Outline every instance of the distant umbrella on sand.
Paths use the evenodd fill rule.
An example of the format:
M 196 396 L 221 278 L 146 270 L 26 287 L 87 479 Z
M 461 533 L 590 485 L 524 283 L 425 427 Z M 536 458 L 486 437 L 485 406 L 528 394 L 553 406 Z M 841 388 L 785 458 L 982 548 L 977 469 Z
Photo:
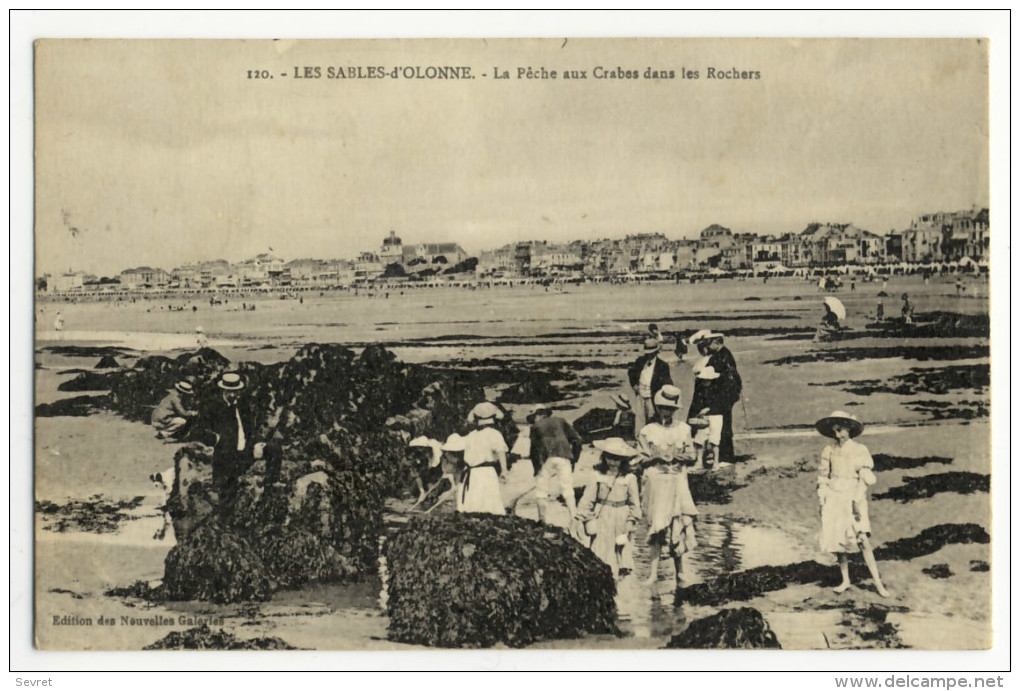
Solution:
M 831 310 L 841 322 L 846 320 L 846 309 L 842 302 L 835 297 L 829 296 L 823 299 L 823 301 Z

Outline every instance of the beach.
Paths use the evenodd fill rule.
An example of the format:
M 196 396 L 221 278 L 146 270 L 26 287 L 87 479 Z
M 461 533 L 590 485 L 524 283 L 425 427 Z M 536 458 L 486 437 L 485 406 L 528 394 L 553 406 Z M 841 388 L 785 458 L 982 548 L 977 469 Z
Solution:
M 772 566 L 786 585 L 772 589 L 751 588 L 719 605 L 687 602 L 671 588 L 671 568 L 650 588 L 636 582 L 647 576 L 648 550 L 638 549 L 638 571 L 618 584 L 621 635 L 542 641 L 541 648 L 660 648 L 693 621 L 728 606 L 759 609 L 784 649 L 867 648 L 980 649 L 991 645 L 990 545 L 987 540 L 930 540 L 927 553 L 911 557 L 902 545 L 938 526 L 971 526 L 991 536 L 988 339 L 959 326 L 988 316 L 987 284 L 976 278 L 961 298 L 951 278 L 892 277 L 887 285 L 864 283 L 836 294 L 847 307 L 848 338 L 832 343 L 811 342 L 823 309 L 816 282 L 790 279 L 708 281 L 700 284 L 582 285 L 547 291 L 543 287 L 421 290 L 373 297 L 307 293 L 302 301 L 259 298 L 256 311 L 181 299 L 129 303 L 37 303 L 36 404 L 72 395 L 56 388 L 108 352 L 124 367 L 154 353 L 173 356 L 196 348 L 195 328 L 202 326 L 211 347 L 233 361 L 281 362 L 307 343 L 342 343 L 356 350 L 380 343 L 405 362 L 482 371 L 494 398 L 517 386 L 523 393 L 507 407 L 521 425 L 533 403 L 546 403 L 569 421 L 612 405 L 608 398 L 626 387 L 626 368 L 639 355 L 642 335 L 650 322 L 669 335 L 709 328 L 724 333 L 744 381 L 743 399 L 733 410 L 737 463 L 719 476 L 713 501 L 699 506 L 699 547 L 690 561 L 690 586 L 710 586 L 722 577 Z M 301 649 L 384 649 L 409 647 L 387 639 L 380 579 L 278 592 L 270 602 L 220 606 L 197 602 L 155 603 L 106 591 L 160 579 L 173 536 L 155 540 L 163 498 L 148 477 L 172 464 L 175 445 L 156 440 L 151 427 L 104 412 L 86 417 L 37 417 L 35 442 L 36 634 L 41 648 L 135 650 L 206 620 L 239 637 L 276 636 Z M 891 598 L 880 598 L 867 578 L 839 596 L 830 590 L 840 578 L 833 556 L 819 551 L 816 470 L 824 441 L 812 424 L 835 409 L 854 413 L 868 425 L 860 440 L 875 456 L 877 481 L 869 502 L 875 548 L 893 545 L 878 562 Z M 919 316 L 939 313 L 940 335 L 870 329 L 880 299 L 888 317 L 896 316 L 901 293 L 908 292 Z M 693 384 L 689 362 L 670 364 L 686 412 Z M 817 562 L 818 579 L 792 578 L 784 566 Z M 395 526 L 408 515 L 409 499 L 390 502 L 387 520 Z M 508 492 L 529 482 L 528 462 L 512 468 Z M 574 483 L 583 484 L 592 462 L 591 451 L 582 454 Z M 530 401 L 523 385 L 537 382 L 552 398 Z M 62 332 L 51 329 L 57 308 L 66 322 Z M 80 519 L 99 511 L 110 518 L 102 524 Z M 530 518 L 534 503 L 523 502 L 519 512 Z

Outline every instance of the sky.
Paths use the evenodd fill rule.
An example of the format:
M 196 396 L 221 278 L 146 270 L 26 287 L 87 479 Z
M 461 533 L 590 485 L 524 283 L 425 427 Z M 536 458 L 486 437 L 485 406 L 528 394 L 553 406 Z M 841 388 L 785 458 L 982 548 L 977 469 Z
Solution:
M 879 233 L 904 228 L 919 213 L 989 205 L 987 44 L 977 40 L 808 40 L 762 39 L 480 40 L 451 41 L 196 41 L 50 40 L 37 43 L 35 76 L 36 274 L 81 270 L 107 276 L 133 266 L 172 267 L 205 258 L 237 261 L 268 250 L 285 259 L 350 257 L 375 250 L 392 229 L 407 243 L 456 241 L 471 253 L 526 239 L 565 241 L 659 231 L 672 238 L 692 237 L 712 223 L 760 235 L 796 232 L 812 221 L 848 222 Z M 328 79 L 329 67 L 461 65 L 471 67 L 474 80 Z M 675 79 L 595 79 L 594 69 L 673 70 Z M 707 69 L 759 72 L 760 79 L 708 79 Z M 558 79 L 516 79 L 519 66 L 558 71 Z M 306 67 L 319 67 L 320 79 L 294 79 Z M 585 70 L 585 80 L 563 80 L 563 70 Z M 248 78 L 248 70 L 267 70 L 273 79 Z M 510 79 L 493 79 L 496 68 L 508 70 Z M 699 72 L 699 79 L 680 78 L 688 70 Z

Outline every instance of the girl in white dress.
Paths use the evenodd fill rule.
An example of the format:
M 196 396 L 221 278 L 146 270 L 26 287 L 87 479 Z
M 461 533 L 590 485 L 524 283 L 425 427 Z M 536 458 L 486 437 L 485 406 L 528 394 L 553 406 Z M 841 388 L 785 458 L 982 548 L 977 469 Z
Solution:
M 641 517 L 640 499 L 636 476 L 630 471 L 629 462 L 640 453 L 618 437 L 613 437 L 603 440 L 595 440 L 594 445 L 601 453 L 600 461 L 585 488 L 576 517 L 580 523 L 579 533 L 596 556 L 609 565 L 615 578 L 625 575 L 634 570 L 633 544 L 632 537 L 636 523 Z
M 697 546 L 694 524 L 698 511 L 689 488 L 687 468 L 697 462 L 690 428 L 685 422 L 675 419 L 680 404 L 681 390 L 674 386 L 668 385 L 661 388 L 654 400 L 660 421 L 646 425 L 639 433 L 638 444 L 644 457 L 644 482 L 641 492 L 648 524 L 648 543 L 652 551 L 650 576 L 646 584 L 651 585 L 657 581 L 659 558 L 673 558 L 677 583 L 685 581 L 683 555 Z
M 818 474 L 818 495 L 821 517 L 820 545 L 822 550 L 837 554 L 842 581 L 833 591 L 841 594 L 851 586 L 848 561 L 848 553 L 860 551 L 870 572 L 878 594 L 884 597 L 890 596 L 881 580 L 869 538 L 871 530 L 867 504 L 868 487 L 876 482 L 873 459 L 865 446 L 852 439 L 863 432 L 863 424 L 854 416 L 838 410 L 815 424 L 821 434 L 835 440 L 823 449 Z
M 492 403 L 484 402 L 475 406 L 468 418 L 477 427 L 464 437 L 464 458 L 465 468 L 461 477 L 461 499 L 457 511 L 506 515 L 500 489 L 500 479 L 507 471 L 506 456 L 509 449 L 502 435 L 494 426 L 496 419 L 503 417 L 501 411 Z

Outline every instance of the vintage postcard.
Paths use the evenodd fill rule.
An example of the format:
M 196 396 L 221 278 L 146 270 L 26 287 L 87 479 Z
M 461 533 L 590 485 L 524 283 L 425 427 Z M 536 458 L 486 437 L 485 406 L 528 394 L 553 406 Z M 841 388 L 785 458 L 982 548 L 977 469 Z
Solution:
M 38 40 L 35 45 L 34 636 L 42 650 L 784 649 L 985 650 L 993 644 L 992 610 L 1008 596 L 991 588 L 990 302 L 991 220 L 989 185 L 989 43 L 982 39 L 560 39 L 424 40 Z

